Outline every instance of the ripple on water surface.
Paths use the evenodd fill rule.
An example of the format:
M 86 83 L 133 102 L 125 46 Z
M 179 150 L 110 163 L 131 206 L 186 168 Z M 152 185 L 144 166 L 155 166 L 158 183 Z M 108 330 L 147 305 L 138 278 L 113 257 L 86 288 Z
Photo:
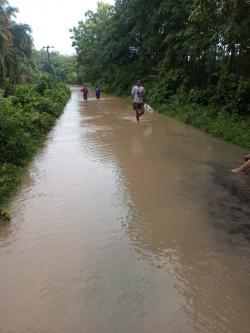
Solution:
M 161 115 L 146 113 L 140 123 L 136 124 L 132 107 L 120 99 L 109 96 L 97 102 L 92 94 L 87 104 L 82 101 L 79 88 L 75 87 L 64 114 L 50 134 L 45 147 L 31 163 L 18 192 L 11 205 L 13 220 L 11 224 L 0 227 L 0 311 L 1 333 L 32 332 L 46 333 L 79 332 L 194 333 L 249 333 L 250 286 L 249 241 L 249 177 L 232 175 L 227 170 L 236 164 L 243 151 L 238 147 L 209 136 Z

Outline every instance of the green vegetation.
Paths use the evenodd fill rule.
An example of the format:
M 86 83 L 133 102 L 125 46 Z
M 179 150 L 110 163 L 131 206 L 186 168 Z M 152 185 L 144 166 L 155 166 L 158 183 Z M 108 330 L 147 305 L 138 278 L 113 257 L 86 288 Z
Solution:
M 10 6 L 7 0 L 0 0 L 0 88 L 7 88 L 11 85 L 19 83 L 30 83 L 38 80 L 41 72 L 43 72 L 51 75 L 58 80 L 67 83 L 77 83 L 77 77 L 75 65 L 75 57 L 61 55 L 57 52 L 51 52 L 48 60 L 48 53 L 44 50 L 37 51 L 33 49 L 33 39 L 31 33 L 32 31 L 30 26 L 26 24 L 16 23 L 14 19 L 18 9 Z
M 33 59 L 36 70 L 38 73 L 42 72 L 47 73 L 51 75 L 59 81 L 63 82 L 67 84 L 79 84 L 79 79 L 77 74 L 76 63 L 76 56 L 68 56 L 62 55 L 57 52 L 50 52 L 49 61 L 48 60 L 48 56 L 47 52 L 43 50 L 38 51 L 33 49 Z
M 188 96 L 181 96 L 177 95 L 170 99 L 167 104 L 163 104 L 158 108 L 158 112 L 166 114 L 194 127 L 198 128 L 213 135 L 227 140 L 239 145 L 250 148 L 250 118 L 243 118 L 234 113 L 230 114 L 221 108 L 217 109 L 213 106 L 202 106 L 196 103 L 192 103 L 188 101 Z
M 60 116 L 66 102 L 70 95 L 69 89 L 64 85 L 60 83 L 52 83 L 44 78 L 42 81 L 36 84 L 28 85 L 18 85 L 14 87 L 13 94 L 7 97 L 0 96 L 0 192 L 0 206 L 5 204 L 15 189 L 22 173 L 24 167 L 44 141 L 46 133 L 48 132 L 55 122 L 56 118 Z
M 190 124 L 249 148 L 250 84 L 250 28 L 250 4 L 248 0 L 116 0 L 115 5 L 111 6 L 100 2 L 96 12 L 88 11 L 85 15 L 85 19 L 72 29 L 73 44 L 77 53 L 77 63 L 78 71 L 81 81 L 101 84 L 105 89 L 120 95 L 129 95 L 133 82 L 138 78 L 142 79 L 148 92 L 149 100 L 155 108 Z
M 9 222 L 10 220 L 11 219 L 9 214 L 4 210 L 0 208 L 0 222 Z
M 31 33 L 31 28 L 26 24 L 17 24 L 13 19 L 17 11 L 17 8 L 10 7 L 6 0 L 0 0 L 0 86 L 11 83 L 24 82 L 30 79 L 31 75 L 32 51 L 32 47 L 33 43 Z
M 17 9 L 10 6 L 6 0 L 0 0 L 0 221 L 8 221 L 10 217 L 3 207 L 7 202 L 20 180 L 25 167 L 34 154 L 44 141 L 46 135 L 62 112 L 65 104 L 70 95 L 69 89 L 58 81 L 70 82 L 74 77 L 74 64 L 71 58 L 62 56 L 56 53 L 52 60 L 55 61 L 56 71 L 55 73 L 51 71 L 52 63 L 48 63 L 43 62 L 43 51 L 34 51 L 31 33 L 31 28 L 25 24 L 18 24 L 13 20 Z

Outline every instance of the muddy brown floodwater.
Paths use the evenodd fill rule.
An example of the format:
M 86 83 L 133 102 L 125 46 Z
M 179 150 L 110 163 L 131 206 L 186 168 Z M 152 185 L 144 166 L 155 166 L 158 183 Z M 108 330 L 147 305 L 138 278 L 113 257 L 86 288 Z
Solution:
M 50 134 L 45 146 L 30 165 L 17 194 L 10 205 L 13 220 L 11 224 L 0 226 L 0 333 L 196 333 L 250 333 L 250 176 L 230 174 L 229 168 L 238 165 L 245 150 L 224 141 L 217 139 L 162 115 L 147 113 L 137 125 L 131 105 L 118 98 L 104 96 L 99 102 L 92 98 L 84 103 L 78 88 L 73 86 L 71 99 L 67 105 L 64 113 Z

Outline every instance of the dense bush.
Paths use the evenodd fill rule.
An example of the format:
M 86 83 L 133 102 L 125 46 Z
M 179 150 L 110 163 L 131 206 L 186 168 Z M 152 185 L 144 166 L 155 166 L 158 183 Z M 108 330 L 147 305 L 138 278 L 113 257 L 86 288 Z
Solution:
M 241 115 L 244 115 L 249 117 L 250 113 L 250 79 L 244 77 L 240 77 L 240 78 L 233 74 L 225 74 L 220 77 L 216 90 L 210 100 L 212 104 L 218 105 L 224 107 L 224 109 L 230 113 L 237 113 Z
M 5 203 L 6 198 L 8 198 L 15 188 L 17 184 L 20 179 L 21 172 L 21 168 L 13 164 L 7 163 L 0 163 L 0 206 Z
M 32 156 L 37 149 L 42 143 L 45 135 L 52 126 L 63 110 L 64 106 L 70 95 L 69 89 L 63 85 L 58 83 L 54 83 L 50 85 L 45 82 L 41 82 L 35 85 L 18 85 L 13 90 L 13 95 L 4 98 L 4 91 L 0 91 L 0 205 L 3 205 L 9 197 L 19 180 L 20 172 L 25 164 Z
M 176 94 L 181 87 L 184 86 L 185 82 L 187 79 L 184 71 L 180 69 L 176 70 L 171 70 L 167 73 L 163 72 L 159 72 L 161 73 L 155 78 L 156 79 L 151 81 L 151 85 L 149 81 L 148 89 L 150 93 L 150 98 L 153 103 L 163 103 L 171 97 Z

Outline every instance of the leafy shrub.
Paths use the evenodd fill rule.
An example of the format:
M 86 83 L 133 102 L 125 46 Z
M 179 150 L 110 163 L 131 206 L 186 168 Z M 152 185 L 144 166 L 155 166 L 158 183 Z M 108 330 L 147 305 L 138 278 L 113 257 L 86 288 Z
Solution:
M 48 88 L 49 90 L 49 85 L 46 79 L 44 78 L 42 78 L 38 84 L 34 87 L 34 91 L 40 94 L 41 95 L 43 95 Z
M 250 93 L 249 95 L 250 87 L 250 79 L 243 77 L 239 77 L 234 74 L 227 73 L 220 76 L 216 89 L 213 95 L 210 99 L 210 102 L 215 105 L 221 106 L 228 112 L 233 113 L 237 113 L 241 115 L 250 116 Z
M 13 164 L 7 163 L 0 163 L 0 205 L 3 205 L 9 197 L 16 187 L 17 184 L 20 179 L 21 172 L 21 168 Z
M 27 85 L 17 85 L 14 90 L 14 92 L 13 97 L 14 95 L 17 99 L 15 100 L 22 105 L 27 105 L 25 104 L 29 103 L 33 98 L 34 100 L 33 89 L 31 89 L 31 86 Z
M 6 222 L 10 221 L 10 216 L 4 209 L 0 208 L 0 223 L 1 221 Z
M 42 82 L 41 85 L 17 85 L 13 90 L 13 95 L 4 98 L 4 92 L 0 90 L 0 205 L 2 205 L 10 196 L 19 181 L 22 168 L 25 164 L 32 156 L 43 141 L 45 133 L 49 130 L 63 110 L 63 108 L 70 95 L 69 89 L 63 85 L 55 83 L 49 87 L 49 85 L 44 86 Z
M 181 87 L 185 85 L 186 79 L 186 75 L 183 70 L 178 69 L 180 70 L 171 70 L 166 73 L 160 73 L 159 77 L 154 81 L 154 85 L 153 86 L 150 90 L 150 97 L 153 103 L 163 103 L 171 97 L 176 94 L 179 89 L 181 89 Z

